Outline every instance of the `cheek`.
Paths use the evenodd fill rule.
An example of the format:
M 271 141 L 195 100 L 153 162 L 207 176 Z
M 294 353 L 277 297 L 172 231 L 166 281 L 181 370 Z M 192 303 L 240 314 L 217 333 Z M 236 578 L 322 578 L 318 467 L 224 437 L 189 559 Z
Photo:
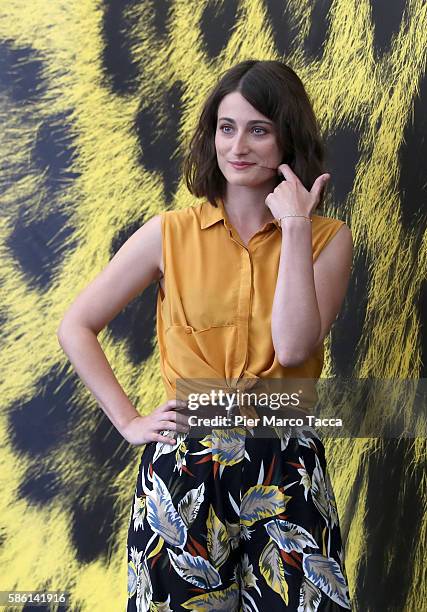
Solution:
M 271 143 L 269 146 L 264 149 L 265 155 L 275 163 L 275 162 L 280 163 L 282 159 L 282 154 L 280 150 L 275 143 Z
M 273 138 L 268 142 L 268 146 L 272 154 L 276 156 L 280 156 L 280 147 L 279 147 L 275 138 Z
M 218 156 L 222 156 L 224 153 L 226 149 L 226 148 L 225 144 L 223 140 L 220 136 L 216 136 L 215 139 L 215 145 L 216 151 Z

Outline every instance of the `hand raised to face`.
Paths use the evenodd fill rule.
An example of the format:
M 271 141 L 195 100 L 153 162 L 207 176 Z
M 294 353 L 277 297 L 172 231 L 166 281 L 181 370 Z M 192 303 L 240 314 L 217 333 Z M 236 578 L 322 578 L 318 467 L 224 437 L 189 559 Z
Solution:
M 282 164 L 276 169 L 283 174 L 285 180 L 280 182 L 275 188 L 273 192 L 267 195 L 265 202 L 268 207 L 275 218 L 279 218 L 285 215 L 300 215 L 309 217 L 318 204 L 323 190 L 330 178 L 330 174 L 326 173 L 317 177 L 310 191 L 308 191 L 288 164 Z

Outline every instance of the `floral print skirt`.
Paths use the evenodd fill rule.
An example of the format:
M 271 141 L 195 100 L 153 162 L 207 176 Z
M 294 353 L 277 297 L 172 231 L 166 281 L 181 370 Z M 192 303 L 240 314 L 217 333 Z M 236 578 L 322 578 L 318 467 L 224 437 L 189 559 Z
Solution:
M 178 432 L 174 446 L 158 442 L 148 443 L 143 449 L 129 523 L 127 548 L 128 558 L 128 611 L 149 612 L 209 611 L 246 612 L 282 611 L 307 612 L 328 612 L 351 609 L 340 529 L 335 499 L 328 473 L 323 443 L 313 428 L 272 428 L 272 436 L 268 438 L 255 437 L 244 427 L 214 429 L 207 435 L 199 437 Z

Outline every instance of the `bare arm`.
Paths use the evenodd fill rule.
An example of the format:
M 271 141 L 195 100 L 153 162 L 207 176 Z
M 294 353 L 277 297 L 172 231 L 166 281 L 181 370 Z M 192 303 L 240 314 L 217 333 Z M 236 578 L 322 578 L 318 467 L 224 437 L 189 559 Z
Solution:
M 323 340 L 329 331 L 341 308 L 348 285 L 352 263 L 352 235 L 348 227 L 344 224 L 322 251 L 313 266 L 311 227 L 304 219 L 287 219 L 283 225 L 283 236 L 279 269 L 272 312 L 272 333 L 273 343 L 280 362 L 284 366 L 293 367 L 302 364 Z
M 81 379 L 94 396 L 115 427 L 122 434 L 128 424 L 139 415 L 118 382 L 97 339 L 99 333 L 127 304 L 153 282 L 162 277 L 161 217 L 157 214 L 137 230 L 118 251 L 108 264 L 76 298 L 66 312 L 56 333 L 60 344 Z

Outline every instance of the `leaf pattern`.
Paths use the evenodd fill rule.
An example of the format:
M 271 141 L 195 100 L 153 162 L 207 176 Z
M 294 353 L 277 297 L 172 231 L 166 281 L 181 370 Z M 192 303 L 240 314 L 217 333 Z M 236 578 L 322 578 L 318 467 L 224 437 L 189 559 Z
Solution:
M 174 445 L 164 442 L 155 442 L 155 450 L 152 459 L 153 464 L 160 457 L 165 454 L 176 452 L 176 450 L 181 442 L 181 439 L 183 439 L 183 434 L 177 434 L 176 441 Z M 173 432 L 169 430 L 163 430 L 158 433 L 171 437 L 168 435 Z
M 221 579 L 220 575 L 210 562 L 199 556 L 195 557 L 186 552 L 177 555 L 172 550 L 168 549 L 168 553 L 171 563 L 179 576 L 194 585 L 201 588 L 215 588 L 221 584 Z
M 227 559 L 230 551 L 227 530 L 225 526 L 217 516 L 212 504 L 209 509 L 209 513 L 207 523 L 207 545 L 210 559 L 212 563 L 216 568 L 220 568 Z
M 149 573 L 146 559 L 143 559 L 139 566 L 137 586 L 136 599 L 136 605 L 138 610 L 142 612 L 149 612 L 152 599 L 152 595 L 153 591 L 152 587 L 151 578 Z
M 295 551 L 298 552 L 302 552 L 305 547 L 309 547 L 318 548 L 315 539 L 302 527 L 284 520 L 276 519 L 268 522 L 264 525 L 266 530 L 269 535 L 281 549 L 287 552 Z
M 329 476 L 328 471 L 323 472 L 319 459 L 316 454 L 315 461 L 317 462 L 312 475 L 312 487 L 311 489 L 313 501 L 321 513 L 327 523 L 331 528 L 338 523 L 338 519 L 335 498 Z
M 141 566 L 142 552 L 138 552 L 136 548 L 133 545 L 130 550 L 130 559 L 128 563 L 128 598 L 133 597 L 136 593 L 140 597 L 139 593 L 140 591 L 140 578 Z
M 314 468 L 311 480 L 312 480 L 312 484 L 311 488 L 312 498 L 314 503 L 328 525 L 329 519 L 329 503 L 326 489 L 326 485 L 322 474 L 320 464 L 316 456 L 316 467 Z
M 158 540 L 157 544 L 153 550 L 147 555 L 147 559 L 149 559 L 156 556 L 161 550 L 165 542 L 163 538 L 159 536 L 157 539 Z
M 195 612 L 230 612 L 231 610 L 235 610 L 239 599 L 239 590 L 237 584 L 233 584 L 229 588 L 222 590 L 193 597 L 182 604 L 182 607 Z
M 303 553 L 303 570 L 305 575 L 311 582 L 325 593 L 332 600 L 345 608 L 351 609 L 347 589 L 346 581 L 337 562 L 332 558 L 328 558 L 318 554 L 307 554 Z
M 288 585 L 286 580 L 283 562 L 279 552 L 273 541 L 269 540 L 265 546 L 260 556 L 259 565 L 261 573 L 264 577 L 268 585 L 277 593 L 278 593 L 286 605 L 288 604 Z
M 133 513 L 132 517 L 133 519 L 133 523 L 135 531 L 140 528 L 143 528 L 145 515 L 146 515 L 146 499 L 144 495 L 137 497 L 135 493 L 134 500 L 133 509 Z
M 202 503 L 204 499 L 205 484 L 201 483 L 197 489 L 192 489 L 188 491 L 178 504 L 178 511 L 187 528 L 191 526 L 195 519 Z
M 286 502 L 292 497 L 284 495 L 277 486 L 273 486 L 256 485 L 249 488 L 243 497 L 241 503 L 240 522 L 244 525 L 249 526 L 262 519 L 284 512 L 286 508 Z
M 238 547 L 240 538 L 240 523 L 231 523 L 226 520 L 226 526 L 229 539 L 232 550 L 236 549 Z
M 293 428 L 287 425 L 280 425 L 282 426 L 276 425 L 278 426 L 274 426 L 274 431 L 275 429 L 276 434 L 281 441 L 281 451 L 285 450 L 288 445 L 290 439 L 292 435 Z
M 260 595 L 261 593 L 260 589 L 256 584 L 259 579 L 254 574 L 253 566 L 250 562 L 248 554 L 244 553 L 241 560 L 240 564 L 237 565 L 237 570 L 235 567 L 235 578 L 241 587 L 242 591 L 246 591 L 251 588 L 255 588 Z
M 152 491 L 147 488 L 144 481 L 143 485 L 144 491 L 147 497 L 147 520 L 152 530 L 159 535 L 169 544 L 175 546 L 184 547 L 187 536 L 187 529 L 181 517 L 174 507 L 168 490 L 160 476 L 153 472 L 152 478 L 154 487 Z
M 232 466 L 242 461 L 245 454 L 244 444 L 241 443 L 245 438 L 245 429 L 236 427 L 224 430 L 213 429 L 211 434 L 205 437 L 200 443 L 209 448 L 212 455 L 212 460 L 217 462 L 226 466 Z
M 321 601 L 321 592 L 319 588 L 318 588 L 305 577 L 304 578 L 301 587 L 300 593 L 299 604 L 297 612 L 317 612 Z
M 170 606 L 170 594 L 169 594 L 166 601 L 162 602 L 151 602 L 150 611 L 151 612 L 173 612 L 172 608 Z
M 207 437 L 181 439 L 172 449 L 158 444 L 149 445 L 142 456 L 128 530 L 128 612 L 175 612 L 180 609 L 209 612 L 221 611 L 258 612 L 285 608 L 303 612 L 315 612 L 337 606 L 351 610 L 344 560 L 345 556 L 340 533 L 334 495 L 327 469 L 321 440 L 306 428 L 287 437 L 274 435 L 268 441 L 254 437 L 244 427 L 213 431 Z
M 301 477 L 300 483 L 304 488 L 304 494 L 306 501 L 307 499 L 308 493 L 311 488 L 311 479 L 309 474 L 308 473 L 304 463 L 304 459 L 303 458 L 299 456 L 299 462 L 301 466 L 301 467 L 297 469 L 298 473 Z
M 302 426 L 294 429 L 293 434 L 292 432 L 292 437 L 296 437 L 300 446 L 304 446 L 308 448 L 313 448 L 316 444 L 315 440 L 320 442 L 320 438 L 314 428 L 307 426 Z

